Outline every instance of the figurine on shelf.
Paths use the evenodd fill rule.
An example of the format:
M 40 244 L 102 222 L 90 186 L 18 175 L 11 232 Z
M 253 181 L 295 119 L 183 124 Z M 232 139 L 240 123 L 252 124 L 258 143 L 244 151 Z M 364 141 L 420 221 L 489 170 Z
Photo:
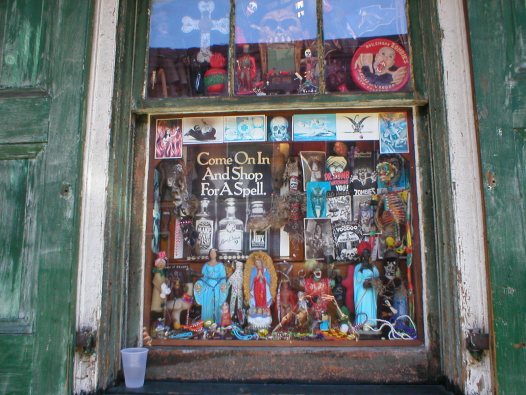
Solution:
M 242 48 L 243 48 L 243 53 L 237 60 L 237 75 L 239 83 L 239 87 L 238 94 L 249 94 L 253 93 L 254 84 L 254 80 L 256 76 L 256 65 L 255 58 L 249 54 L 250 47 L 248 44 L 244 44 Z
M 318 74 L 318 65 L 317 58 L 312 56 L 312 51 L 309 47 L 304 51 L 305 57 L 301 62 L 304 67 L 304 73 L 302 82 L 299 89 L 299 93 L 316 93 L 318 89 L 317 86 Z
M 228 327 L 232 325 L 232 321 L 229 309 L 228 303 L 224 302 L 222 306 L 221 318 L 220 325 L 222 327 Z
M 382 286 L 379 295 L 379 299 L 380 319 L 389 320 L 394 317 L 398 316 L 398 311 L 395 306 L 395 294 L 402 285 L 402 280 L 396 275 L 399 267 L 399 255 L 393 250 L 389 249 L 384 254 L 383 260 L 384 272 L 384 277 L 382 280 Z M 403 310 L 407 311 L 407 307 Z M 398 299 L 396 303 L 399 303 Z
M 322 313 L 326 312 L 328 307 L 328 299 L 329 301 L 328 295 L 332 297 L 331 292 L 332 284 L 330 279 L 322 276 L 322 264 L 318 262 L 313 271 L 313 276 L 305 280 L 305 295 L 308 300 L 310 300 L 311 305 L 310 312 L 311 316 L 316 320 L 322 320 Z
M 371 251 L 371 247 L 368 241 L 362 241 L 358 246 L 358 254 L 360 257 L 360 262 L 356 267 L 354 273 L 354 301 L 356 317 L 355 321 L 355 325 L 367 324 L 373 327 L 376 327 L 376 322 L 377 314 L 377 292 L 373 282 L 380 276 L 378 270 L 372 263 L 370 259 Z
M 272 259 L 269 255 L 261 251 L 258 251 L 251 254 L 246 262 L 244 273 L 244 283 L 245 301 L 249 301 L 248 323 L 252 329 L 268 329 L 272 322 L 272 318 L 270 308 L 276 296 L 277 282 L 277 276 Z
M 153 287 L 151 305 L 151 312 L 156 313 L 163 313 L 165 305 L 165 301 L 166 297 L 170 292 L 170 288 L 168 286 L 166 275 L 166 268 L 165 270 L 167 264 L 166 253 L 165 251 L 160 251 L 157 258 L 154 263 L 155 268 L 152 269 L 153 277 L 152 281 Z
M 176 297 L 174 300 L 167 302 L 167 309 L 171 310 L 171 316 L 173 324 L 174 329 L 179 329 L 181 326 L 181 322 L 180 318 L 181 312 L 186 310 L 189 313 L 193 303 L 193 299 L 192 295 L 193 289 L 193 283 L 185 283 L 184 293 L 180 297 Z M 188 325 L 188 319 L 187 322 Z
M 221 307 L 227 298 L 229 287 L 227 280 L 225 267 L 222 262 L 217 261 L 217 250 L 212 248 L 209 252 L 209 260 L 203 265 L 202 272 L 203 277 L 195 282 L 194 292 L 194 296 L 197 303 L 202 306 L 201 315 L 201 320 L 206 321 L 211 320 L 218 323 L 221 321 Z
M 407 196 L 407 192 L 398 192 L 392 191 L 392 181 L 397 178 L 400 171 L 393 162 L 386 162 L 378 163 L 376 168 L 379 180 L 387 186 L 387 193 L 382 194 L 375 197 L 377 207 L 374 220 L 383 240 L 390 236 L 395 240 L 395 247 L 399 247 L 402 243 L 403 231 L 406 225 L 407 205 L 403 195 Z
M 229 277 L 228 282 L 231 286 L 230 307 L 230 313 L 232 318 L 237 317 L 239 322 L 243 321 L 242 317 L 243 311 L 242 312 L 243 298 L 242 290 L 243 284 L 243 262 L 236 260 L 235 263 L 235 269 L 231 276 Z

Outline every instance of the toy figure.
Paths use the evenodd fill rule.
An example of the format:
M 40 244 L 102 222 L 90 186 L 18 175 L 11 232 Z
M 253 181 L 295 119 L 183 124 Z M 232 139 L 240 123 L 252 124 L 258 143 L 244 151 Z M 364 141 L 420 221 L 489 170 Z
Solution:
M 176 297 L 174 300 L 167 302 L 167 309 L 171 311 L 171 316 L 173 323 L 174 329 L 178 329 L 181 327 L 181 323 L 180 316 L 182 311 L 186 311 L 189 312 L 192 306 L 193 302 L 192 294 L 193 290 L 193 283 L 186 283 L 184 293 L 180 297 Z
M 272 322 L 272 318 L 270 308 L 276 295 L 277 283 L 277 276 L 272 259 L 269 255 L 260 251 L 251 254 L 246 262 L 244 273 L 244 281 L 243 283 L 245 295 L 245 303 L 247 300 L 249 304 L 248 321 L 249 325 L 254 329 L 268 329 Z
M 237 74 L 240 87 L 237 93 L 240 94 L 246 94 L 253 93 L 253 85 L 254 79 L 256 75 L 256 67 L 255 58 L 248 53 L 250 48 L 248 44 L 243 44 L 243 53 L 237 60 Z
M 362 241 L 358 246 L 358 253 L 361 258 L 361 262 L 356 267 L 354 273 L 354 301 L 356 316 L 355 325 L 365 324 L 366 323 L 373 327 L 377 326 L 375 320 L 377 317 L 377 292 L 373 285 L 374 280 L 380 276 L 377 268 L 370 262 L 371 247 L 368 242 Z
M 239 261 L 235 261 L 235 269 L 231 276 L 229 277 L 228 282 L 231 286 L 230 307 L 230 311 L 231 317 L 235 317 L 237 312 L 238 313 L 242 312 L 243 298 L 242 290 L 243 282 L 243 262 Z M 243 321 L 240 318 L 239 321 Z
M 328 305 L 327 296 L 331 296 L 331 290 L 332 286 L 331 282 L 328 278 L 322 277 L 322 264 L 318 263 L 314 269 L 312 277 L 305 280 L 305 292 L 307 299 L 311 301 L 310 313 L 313 318 L 320 321 L 322 317 L 322 313 L 327 311 Z
M 153 287 L 151 305 L 151 311 L 155 313 L 163 313 L 165 305 L 164 300 L 170 292 L 170 288 L 168 286 L 166 276 L 166 263 L 167 265 L 166 252 L 164 251 L 160 251 L 157 258 L 154 263 L 155 267 L 152 269 L 153 277 L 152 281 Z
M 225 268 L 223 263 L 217 261 L 217 249 L 211 249 L 209 253 L 209 260 L 203 266 L 202 271 L 203 277 L 195 283 L 194 292 L 195 301 L 202 306 L 201 319 L 204 321 L 212 320 L 218 323 L 221 321 L 221 307 L 226 300 L 229 288 L 227 281 Z
M 384 253 L 383 262 L 384 270 L 385 274 L 382 280 L 382 285 L 381 290 L 379 293 L 379 300 L 380 318 L 388 321 L 391 317 L 395 316 L 398 312 L 394 306 L 394 297 L 396 290 L 402 285 L 402 280 L 397 275 L 398 265 L 398 254 L 392 250 L 388 250 Z
M 221 315 L 221 322 L 220 320 L 221 327 L 228 327 L 232 325 L 232 321 L 231 316 L 229 310 L 228 303 L 224 302 L 222 306 Z

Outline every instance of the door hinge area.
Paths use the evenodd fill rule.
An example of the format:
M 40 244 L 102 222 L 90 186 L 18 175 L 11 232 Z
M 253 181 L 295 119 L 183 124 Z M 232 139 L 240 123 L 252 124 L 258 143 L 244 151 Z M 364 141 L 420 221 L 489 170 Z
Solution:
M 76 332 L 76 348 L 77 352 L 88 355 L 93 355 L 96 351 L 96 344 L 97 332 L 91 328 L 82 328 Z
M 483 351 L 489 350 L 490 344 L 489 337 L 489 333 L 484 333 L 480 330 L 476 330 L 470 329 L 467 336 L 466 341 L 466 346 L 471 355 L 476 359 L 480 359 L 482 355 Z

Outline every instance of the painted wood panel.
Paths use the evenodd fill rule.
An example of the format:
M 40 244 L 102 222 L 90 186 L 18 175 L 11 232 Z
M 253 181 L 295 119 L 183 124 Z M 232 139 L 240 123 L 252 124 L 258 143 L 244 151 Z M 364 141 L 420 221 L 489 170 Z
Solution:
M 498 389 L 499 394 L 514 394 L 526 384 L 526 312 L 524 308 L 526 297 L 526 266 L 524 262 L 526 251 L 526 142 L 524 131 L 526 127 L 526 3 L 522 0 L 497 0 L 485 2 L 470 0 L 468 4 L 475 87 L 480 139 L 482 170 L 485 181 L 485 202 L 489 263 L 490 267 L 493 309 L 493 323 Z
M 22 144 L 42 142 L 47 142 L 49 122 L 49 112 L 51 99 L 41 94 L 35 94 L 34 96 L 26 97 L 19 97 L 8 95 L 5 97 L 0 97 L 0 108 L 3 108 L 0 112 L 0 141 L 4 144 Z
M 31 394 L 31 386 L 30 374 L 33 364 L 32 357 L 32 353 L 34 341 L 34 336 L 9 335 L 0 337 L 0 373 L 0 394 Z
M 0 54 L 2 54 L 0 61 L 0 88 L 19 87 L 32 87 L 40 85 L 42 76 L 42 64 L 44 60 L 44 53 L 45 37 L 47 24 L 42 23 L 45 16 L 45 10 L 46 2 L 35 2 L 31 0 L 3 0 L 0 5 Z
M 22 247 L 25 216 L 25 205 L 27 186 L 28 165 L 26 160 L 18 160 L 16 161 L 0 161 L 0 224 L 0 245 L 4 246 L 0 251 L 0 300 L 4 301 L 0 305 L 0 332 L 2 320 L 14 320 L 18 318 L 20 303 L 21 281 L 24 264 L 22 260 Z

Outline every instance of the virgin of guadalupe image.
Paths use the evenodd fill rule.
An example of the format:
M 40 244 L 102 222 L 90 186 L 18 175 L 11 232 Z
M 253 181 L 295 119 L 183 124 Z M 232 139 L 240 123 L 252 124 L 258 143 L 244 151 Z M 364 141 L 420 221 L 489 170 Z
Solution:
M 272 317 L 270 308 L 276 296 L 277 282 L 277 276 L 272 259 L 269 255 L 261 251 L 257 251 L 250 255 L 245 264 L 243 285 L 245 301 L 248 301 L 249 306 L 248 317 L 248 324 L 253 329 L 268 329 L 272 323 Z

